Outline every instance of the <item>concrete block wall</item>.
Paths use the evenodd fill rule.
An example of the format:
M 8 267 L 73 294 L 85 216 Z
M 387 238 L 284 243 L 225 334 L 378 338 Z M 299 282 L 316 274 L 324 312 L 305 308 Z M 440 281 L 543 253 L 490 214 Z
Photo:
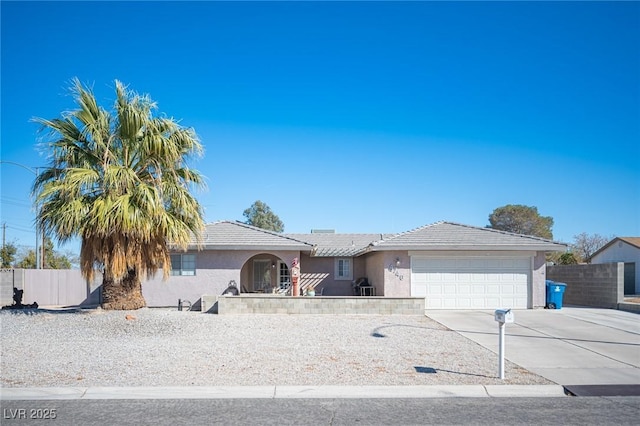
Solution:
M 228 314 L 354 314 L 407 315 L 424 315 L 425 309 L 425 298 L 354 297 L 296 297 L 265 295 L 216 296 L 204 295 L 202 299 L 202 312 L 211 313 Z
M 556 265 L 547 267 L 547 279 L 567 284 L 563 298 L 563 305 L 571 304 L 576 305 L 617 309 L 619 303 L 624 302 L 624 263 L 609 263 L 605 264 L 571 265 Z

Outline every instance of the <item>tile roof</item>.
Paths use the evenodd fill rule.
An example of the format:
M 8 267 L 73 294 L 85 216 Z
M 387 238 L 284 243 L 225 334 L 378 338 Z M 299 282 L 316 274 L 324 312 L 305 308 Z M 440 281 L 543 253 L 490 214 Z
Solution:
M 312 249 L 312 245 L 296 239 L 277 233 L 235 221 L 217 221 L 206 225 L 204 230 L 201 235 L 200 245 L 204 249 L 250 250 L 255 249 L 264 250 L 294 250 L 309 251 Z M 194 237 L 189 245 L 192 247 L 198 246 L 198 240 Z
M 330 233 L 312 233 L 308 234 L 283 234 L 294 239 L 306 242 L 315 246 L 313 253 L 314 257 L 351 257 L 362 251 L 369 245 L 374 242 L 384 238 L 388 238 L 393 234 L 352 234 Z
M 394 250 L 519 250 L 564 251 L 568 247 L 564 244 L 541 238 L 516 234 L 487 228 L 482 228 L 443 221 L 421 227 L 395 235 L 390 238 L 374 242 L 365 249 L 365 251 Z
M 508 250 L 563 251 L 567 248 L 566 244 L 531 236 L 522 235 L 486 228 L 482 228 L 450 222 L 439 222 L 397 234 L 344 234 L 338 233 L 280 234 L 235 221 L 218 221 L 207 224 L 201 236 L 200 247 L 204 249 L 227 250 L 289 250 L 310 251 L 314 257 L 353 257 L 372 251 L 393 250 Z M 198 241 L 194 238 L 189 246 L 193 248 L 198 247 Z

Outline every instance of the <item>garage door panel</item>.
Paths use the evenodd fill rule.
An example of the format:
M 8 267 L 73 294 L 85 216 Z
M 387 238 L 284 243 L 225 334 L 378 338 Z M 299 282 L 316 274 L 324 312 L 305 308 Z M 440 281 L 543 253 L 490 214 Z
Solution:
M 463 309 L 468 308 L 472 308 L 473 306 L 473 299 L 469 298 L 458 298 L 457 301 L 457 308 L 461 308 Z
M 457 275 L 455 273 L 451 272 L 447 272 L 447 273 L 440 274 L 441 278 L 440 280 L 443 282 L 450 283 L 455 283 L 458 279 Z
M 486 306 L 497 307 L 495 308 L 501 307 L 503 302 L 502 302 L 501 298 L 497 297 L 487 297 L 485 298 L 486 302 Z
M 499 294 L 502 286 L 495 284 L 486 284 L 485 286 L 487 295 L 488 294 Z
M 485 298 L 475 298 L 472 303 L 472 307 L 475 309 L 484 309 L 486 304 L 486 301 L 483 299 Z
M 514 286 L 510 285 L 502 285 L 499 293 L 503 295 L 503 298 L 508 295 L 512 295 L 515 293 L 515 289 Z
M 427 307 L 435 309 L 484 309 L 505 307 L 524 308 L 528 307 L 530 267 L 531 263 L 530 258 L 463 258 L 449 259 L 412 257 L 412 295 L 426 298 Z
M 486 292 L 486 287 L 481 285 L 475 285 L 471 287 L 473 296 L 474 295 L 484 295 Z
M 458 294 L 457 287 L 456 285 L 450 285 L 444 284 L 446 285 L 442 286 L 442 294 L 447 295 L 454 295 Z
M 429 286 L 429 293 L 432 294 L 436 295 L 440 295 L 444 294 L 444 286 L 440 284 L 434 284 Z M 425 290 L 426 292 L 427 290 L 427 285 L 424 286 Z
M 412 287 L 412 290 L 416 298 L 417 297 L 423 297 L 427 296 L 427 286 L 425 285 L 422 285 L 418 286 Z M 431 294 L 438 294 L 432 291 L 431 291 Z
M 455 309 L 457 306 L 457 300 L 454 298 L 446 298 L 442 300 L 442 307 L 446 309 Z

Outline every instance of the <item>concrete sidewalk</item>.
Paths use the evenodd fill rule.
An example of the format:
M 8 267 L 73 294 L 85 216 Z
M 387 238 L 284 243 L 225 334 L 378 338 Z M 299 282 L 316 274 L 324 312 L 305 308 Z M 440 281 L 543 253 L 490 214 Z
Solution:
M 585 385 L 640 384 L 640 314 L 608 309 L 565 307 L 559 310 L 514 310 L 515 323 L 506 325 L 505 358 L 530 371 L 561 385 Z M 494 319 L 494 311 L 433 311 L 427 311 L 427 316 L 498 354 L 498 324 Z
M 20 388 L 0 388 L 0 400 L 60 400 L 133 399 L 229 399 L 242 398 L 246 399 L 321 398 L 327 399 L 342 398 L 437 398 L 454 397 L 461 398 L 510 397 L 564 397 L 565 393 L 561 385 L 468 385 L 434 386 L 425 386 L 228 386 L 206 387 L 195 386 L 191 387 L 72 387 Z

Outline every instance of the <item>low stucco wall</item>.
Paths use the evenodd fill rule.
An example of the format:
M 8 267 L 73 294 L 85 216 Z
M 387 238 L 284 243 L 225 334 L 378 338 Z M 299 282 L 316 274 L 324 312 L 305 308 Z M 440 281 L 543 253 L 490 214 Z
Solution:
M 204 295 L 202 299 L 202 312 L 208 313 L 227 314 L 366 314 L 395 315 L 425 315 L 425 298 L 355 297 L 295 297 L 264 295 L 260 296 L 254 295 L 226 296 Z
M 564 265 L 547 266 L 547 279 L 567 284 L 563 298 L 563 304 L 568 304 L 617 309 L 619 303 L 624 302 L 624 263 L 610 263 L 606 264 Z

